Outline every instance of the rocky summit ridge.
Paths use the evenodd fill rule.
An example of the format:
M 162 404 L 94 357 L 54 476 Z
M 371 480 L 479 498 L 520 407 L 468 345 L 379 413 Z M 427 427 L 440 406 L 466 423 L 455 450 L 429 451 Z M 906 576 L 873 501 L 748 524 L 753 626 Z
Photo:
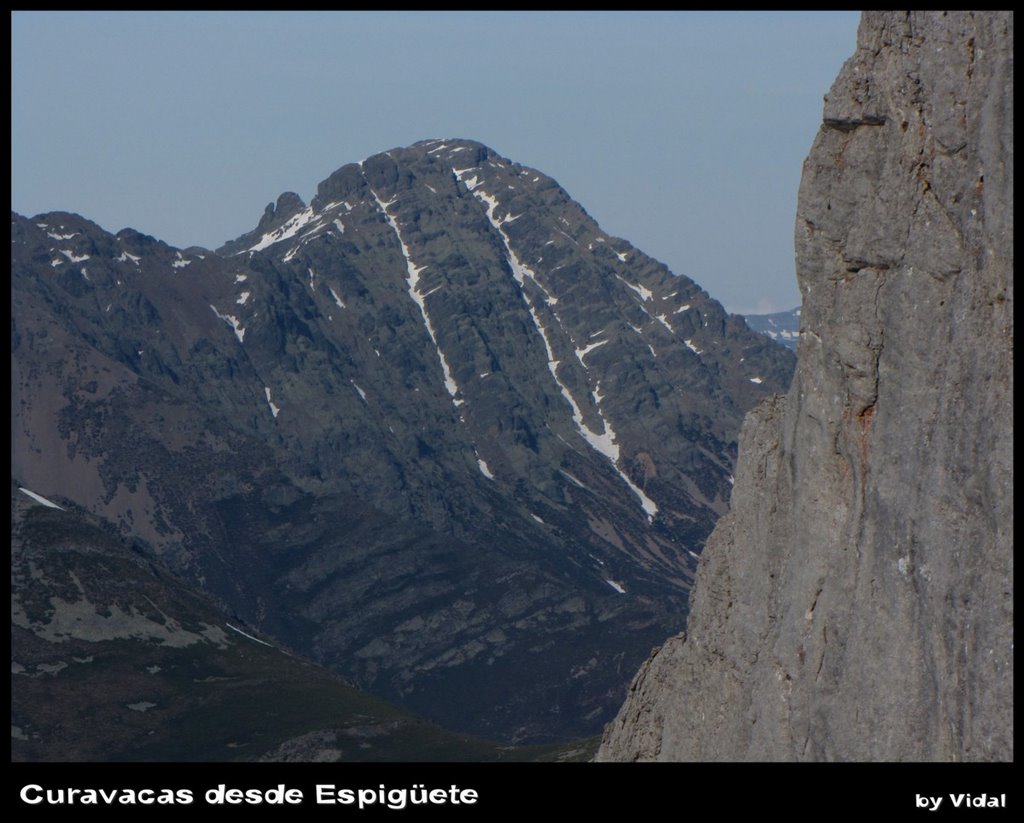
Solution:
M 763 760 L 1012 761 L 1013 331 L 1013 12 L 865 12 L 857 45 L 826 98 L 823 123 L 804 166 L 796 224 L 797 275 L 803 299 L 797 372 L 787 396 L 762 403 L 744 422 L 732 510 L 717 526 L 701 559 L 686 633 L 666 641 L 642 667 L 616 720 L 606 728 L 600 760 Z
M 728 508 L 740 419 L 751 406 L 789 385 L 794 357 L 729 314 L 699 286 L 604 231 L 550 178 L 469 140 L 429 140 L 345 165 L 322 182 L 310 205 L 288 192 L 269 205 L 254 230 L 214 251 L 175 248 L 129 228 L 114 235 L 76 214 L 12 215 L 12 479 L 18 485 L 99 520 L 222 605 L 236 626 L 340 673 L 351 683 L 453 728 L 514 742 L 562 739 L 596 733 L 620 703 L 629 677 L 655 642 L 682 624 L 697 557 L 715 522 Z

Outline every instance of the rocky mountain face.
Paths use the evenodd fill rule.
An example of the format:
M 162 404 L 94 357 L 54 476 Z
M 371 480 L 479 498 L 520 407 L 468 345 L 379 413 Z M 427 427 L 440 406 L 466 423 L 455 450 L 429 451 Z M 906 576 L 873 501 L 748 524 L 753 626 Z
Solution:
M 799 338 L 801 309 L 799 307 L 788 311 L 765 314 L 754 314 L 744 315 L 744 320 L 751 329 L 767 336 L 790 349 L 796 351 Z
M 639 671 L 618 718 L 607 728 L 599 760 L 1012 760 L 1012 376 L 1013 372 L 1012 13 L 869 13 L 862 18 L 857 47 L 825 101 L 824 122 L 804 167 L 796 226 L 798 277 L 804 301 L 798 368 L 788 395 L 761 404 L 744 423 L 732 512 L 719 523 L 702 557 L 686 634 L 668 640 Z
M 341 678 L 238 627 L 218 603 L 116 533 L 111 524 L 74 507 L 66 509 L 29 489 L 12 487 L 12 652 L 11 757 L 13 761 L 219 761 L 236 760 L 377 761 L 500 760 L 568 756 L 572 751 L 551 752 L 500 746 L 447 732 L 354 689 Z
M 268 207 L 255 230 L 218 250 L 177 249 L 128 228 L 114 235 L 75 214 L 12 215 L 12 476 L 19 485 L 107 520 L 143 550 L 218 600 L 242 624 L 346 676 L 351 682 L 454 728 L 517 742 L 592 735 L 611 717 L 646 649 L 682 623 L 697 555 L 729 499 L 739 422 L 748 408 L 789 384 L 794 357 L 728 314 L 699 287 L 604 231 L 550 178 L 501 157 L 478 142 L 432 140 L 342 167 L 322 183 L 310 205 L 287 193 Z
M 11 761 L 297 761 L 314 762 L 531 761 L 580 760 L 592 757 L 596 739 L 570 745 L 516 746 L 449 731 L 356 688 L 352 682 L 251 626 L 133 542 L 118 535 L 111 524 L 72 506 L 62 512 L 31 502 L 18 489 L 12 502 Z

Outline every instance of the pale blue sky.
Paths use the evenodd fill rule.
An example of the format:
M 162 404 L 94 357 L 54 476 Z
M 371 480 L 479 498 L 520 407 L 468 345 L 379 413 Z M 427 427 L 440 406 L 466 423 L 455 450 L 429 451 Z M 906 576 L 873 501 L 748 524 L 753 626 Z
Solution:
M 823 97 L 844 60 L 853 53 L 858 15 L 854 13 L 540 12 L 338 12 L 334 13 L 16 12 L 12 14 L 12 209 L 27 215 L 53 210 L 76 211 L 114 232 L 129 225 L 178 246 L 216 246 L 254 227 L 267 203 L 288 189 L 309 200 L 318 183 L 338 167 L 387 149 L 434 137 L 469 137 L 555 178 L 604 228 L 695 280 L 732 311 L 777 310 L 798 305 L 791 249 L 800 169 L 820 123 Z

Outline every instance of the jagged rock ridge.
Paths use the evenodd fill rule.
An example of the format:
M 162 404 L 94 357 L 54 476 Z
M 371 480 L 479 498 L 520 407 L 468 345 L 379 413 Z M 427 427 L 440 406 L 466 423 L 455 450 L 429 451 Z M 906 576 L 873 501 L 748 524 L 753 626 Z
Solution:
M 617 719 L 606 729 L 599 760 L 1012 760 L 1012 225 L 1012 13 L 866 13 L 862 18 L 856 53 L 845 65 L 825 102 L 824 122 L 804 167 L 796 225 L 797 272 L 804 303 L 798 368 L 788 395 L 760 405 L 744 423 L 732 512 L 720 521 L 702 557 L 686 634 L 670 640 L 643 666 Z
M 324 181 L 310 204 L 289 193 L 267 208 L 256 229 L 216 251 L 175 249 L 130 229 L 112 235 L 81 217 L 64 213 L 12 218 L 12 476 L 22 485 L 100 516 L 221 601 L 248 625 L 342 673 L 356 684 L 451 727 L 519 742 L 594 734 L 615 710 L 631 671 L 684 613 L 696 557 L 729 498 L 738 424 L 747 408 L 788 384 L 794 357 L 724 312 L 699 286 L 603 231 L 553 180 L 469 140 L 431 140 L 342 167 Z

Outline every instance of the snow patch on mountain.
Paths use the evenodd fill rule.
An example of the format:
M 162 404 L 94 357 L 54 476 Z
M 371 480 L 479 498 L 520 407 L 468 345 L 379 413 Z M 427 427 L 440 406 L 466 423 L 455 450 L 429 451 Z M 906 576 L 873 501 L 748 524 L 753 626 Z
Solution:
M 653 295 L 652 291 L 641 285 L 633 285 L 620 276 L 616 275 L 617 279 L 637 294 L 644 303 L 652 299 Z
M 137 267 L 141 258 L 139 256 L 133 255 L 123 250 L 121 255 L 117 258 L 113 258 L 116 262 L 120 262 L 122 263 L 130 261 Z
M 240 322 L 235 316 L 222 314 L 211 303 L 210 307 L 216 315 L 230 326 L 232 327 L 240 343 L 244 342 L 245 329 L 240 326 Z
M 265 387 L 265 391 L 266 399 L 271 411 L 274 418 L 276 419 L 281 409 L 275 405 L 272 401 L 272 395 L 270 387 Z
M 599 347 L 604 345 L 610 341 L 606 339 L 588 345 L 582 349 L 575 349 L 575 353 L 581 364 L 585 366 L 584 359 L 590 352 Z
M 24 487 L 19 487 L 19 491 L 45 506 L 63 511 L 67 511 L 64 508 L 42 496 Z
M 243 251 L 260 251 L 272 245 L 295 236 L 298 232 L 312 220 L 314 216 L 313 207 L 309 207 L 295 215 L 278 228 L 270 232 L 265 233 L 256 244 Z
M 419 308 L 427 330 L 436 350 L 443 372 L 445 386 L 452 399 L 453 405 L 457 407 L 463 404 L 463 400 L 458 397 L 460 390 L 453 376 L 447 360 L 438 342 L 436 333 L 429 314 L 424 297 L 419 291 L 420 272 L 427 268 L 426 266 L 417 266 L 412 260 L 407 246 L 402 236 L 397 222 L 387 209 L 397 198 L 384 203 L 372 188 L 371 194 L 397 237 L 407 265 L 407 283 L 410 296 Z
M 228 623 L 224 623 L 226 627 L 245 637 L 258 643 L 271 648 L 275 648 L 274 646 L 253 636 L 234 626 Z

